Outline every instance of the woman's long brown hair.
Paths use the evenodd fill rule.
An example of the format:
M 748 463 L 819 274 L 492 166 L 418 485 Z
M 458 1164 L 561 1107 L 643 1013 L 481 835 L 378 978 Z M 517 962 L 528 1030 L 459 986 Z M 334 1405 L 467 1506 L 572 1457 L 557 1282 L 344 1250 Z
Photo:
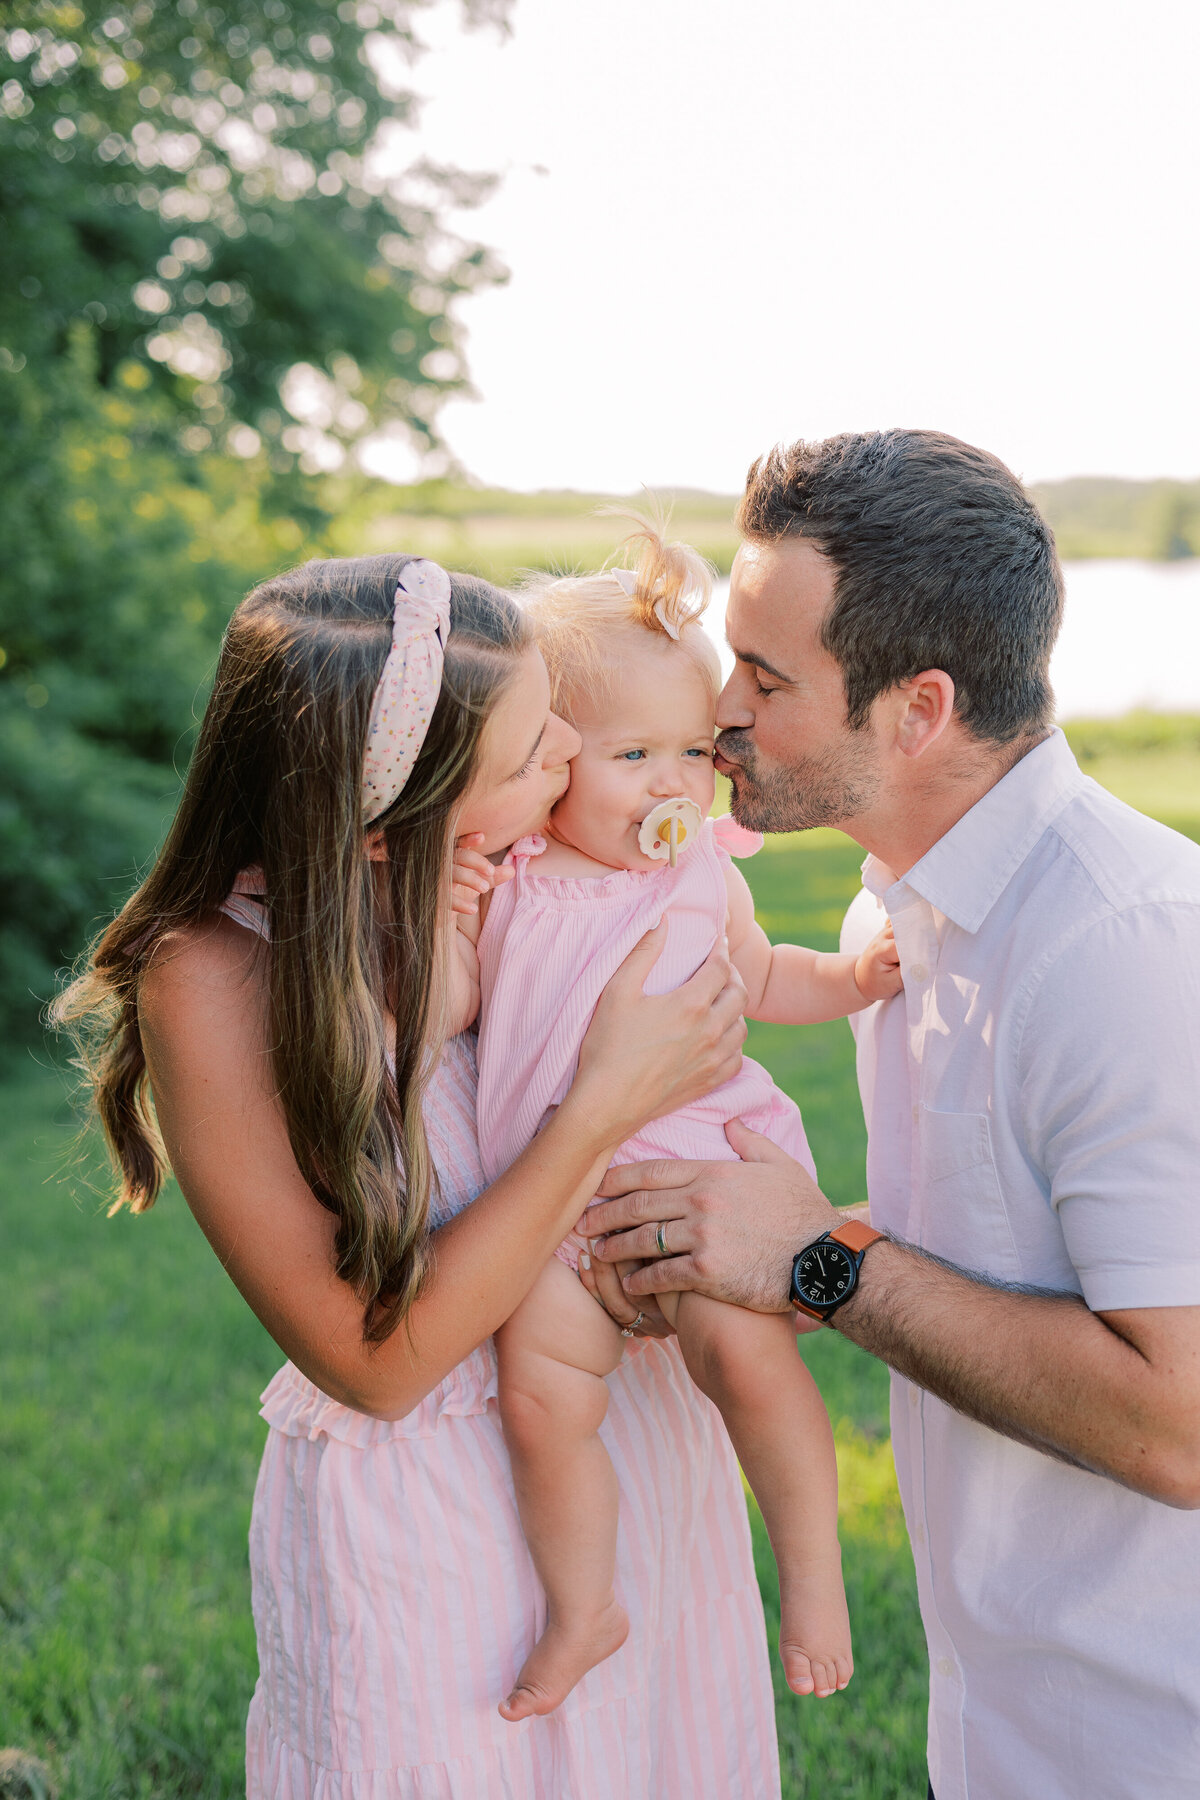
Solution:
M 425 1276 L 432 1170 L 420 1104 L 439 1049 L 454 815 L 475 773 L 484 725 L 530 637 L 523 617 L 507 596 L 474 576 L 451 576 L 451 622 L 441 689 L 427 737 L 404 789 L 376 825 L 385 834 L 387 878 L 378 886 L 365 853 L 360 786 L 371 700 L 389 648 L 394 595 L 407 555 L 313 562 L 258 587 L 233 613 L 176 817 L 152 871 L 93 947 L 84 970 L 58 998 L 52 1017 L 73 1032 L 121 1182 L 116 1202 L 140 1213 L 154 1203 L 169 1169 L 154 1114 L 138 1020 L 138 982 L 163 935 L 210 920 L 246 868 L 260 867 L 270 932 L 266 969 L 274 1077 L 297 1163 L 317 1198 L 336 1217 L 336 1269 L 363 1300 L 365 1338 L 382 1342 L 410 1309 Z M 397 1021 L 394 1072 L 387 1060 L 381 998 Z

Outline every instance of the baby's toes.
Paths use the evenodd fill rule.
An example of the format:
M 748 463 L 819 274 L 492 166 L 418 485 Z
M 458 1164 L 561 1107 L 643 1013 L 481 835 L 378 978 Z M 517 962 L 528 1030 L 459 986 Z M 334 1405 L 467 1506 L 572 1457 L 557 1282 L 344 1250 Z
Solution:
M 813 1684 L 813 1691 L 818 1698 L 830 1697 L 838 1688 L 838 1673 L 836 1659 L 813 1657 L 810 1662 Z
M 853 1660 L 850 1654 L 835 1658 L 834 1665 L 836 1672 L 836 1687 L 838 1691 L 844 1690 L 848 1685 L 853 1675 Z
M 795 1693 L 805 1695 L 813 1693 L 815 1687 L 813 1667 L 806 1653 L 794 1645 L 781 1644 L 780 1649 L 786 1678 L 789 1688 Z

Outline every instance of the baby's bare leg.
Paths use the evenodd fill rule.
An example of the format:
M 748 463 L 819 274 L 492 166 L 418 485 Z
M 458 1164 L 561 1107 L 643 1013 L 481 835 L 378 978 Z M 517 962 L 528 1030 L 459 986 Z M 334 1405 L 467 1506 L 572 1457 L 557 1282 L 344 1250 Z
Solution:
M 561 1260 L 551 1260 L 521 1305 L 497 1333 L 500 1414 L 511 1459 L 520 1516 L 533 1561 L 547 1594 L 547 1627 L 522 1668 L 513 1691 L 500 1705 L 501 1715 L 511 1721 L 554 1710 L 587 1670 L 619 1648 L 628 1633 L 627 1617 L 613 1595 L 619 1493 L 615 1472 L 598 1434 L 607 1408 L 608 1392 L 604 1379 L 619 1363 L 623 1344 L 618 1329 Z
M 837 1472 L 831 1425 L 817 1389 L 796 1348 L 794 1328 L 787 1317 L 752 1313 L 690 1292 L 679 1295 L 674 1323 L 690 1374 L 721 1411 L 742 1468 L 760 1506 L 778 1564 L 781 1594 L 780 1652 L 792 1691 L 826 1697 L 849 1683 L 853 1666 L 837 1529 Z

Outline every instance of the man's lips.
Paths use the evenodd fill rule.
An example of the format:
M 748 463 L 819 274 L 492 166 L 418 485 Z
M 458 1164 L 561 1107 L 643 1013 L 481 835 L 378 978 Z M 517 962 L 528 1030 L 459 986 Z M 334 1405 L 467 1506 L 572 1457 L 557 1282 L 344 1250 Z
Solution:
M 733 762 L 720 751 L 714 750 L 714 767 L 721 773 L 741 766 Z

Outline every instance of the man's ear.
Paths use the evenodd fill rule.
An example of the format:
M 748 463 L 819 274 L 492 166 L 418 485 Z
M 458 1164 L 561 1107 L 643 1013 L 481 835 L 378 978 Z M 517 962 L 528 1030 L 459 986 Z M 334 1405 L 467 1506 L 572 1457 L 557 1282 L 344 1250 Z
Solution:
M 955 690 L 953 679 L 942 670 L 929 670 L 919 674 L 893 691 L 895 745 L 902 755 L 915 758 L 924 753 L 942 734 L 950 722 L 954 710 Z

